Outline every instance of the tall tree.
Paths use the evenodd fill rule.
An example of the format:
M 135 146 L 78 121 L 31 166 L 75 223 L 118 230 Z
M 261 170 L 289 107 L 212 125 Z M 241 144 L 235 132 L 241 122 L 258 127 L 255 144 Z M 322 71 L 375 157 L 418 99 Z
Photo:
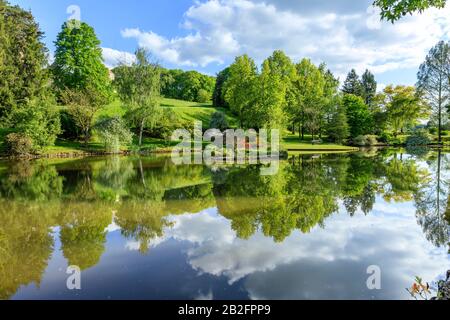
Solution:
M 395 22 L 404 16 L 408 14 L 412 14 L 415 12 L 422 12 L 427 9 L 433 7 L 440 8 L 444 8 L 447 0 L 375 0 L 373 4 L 381 9 L 381 17 L 391 22 Z
M 362 98 L 354 95 L 346 94 L 343 98 L 343 105 L 346 110 L 351 137 L 354 138 L 361 135 L 365 135 L 371 133 L 372 128 L 373 124 L 373 119 L 368 107 L 364 102 Z
M 253 92 L 255 81 L 257 77 L 257 69 L 253 60 L 248 55 L 243 55 L 236 58 L 234 63 L 230 67 L 230 74 L 228 79 L 225 84 L 225 101 L 230 105 L 230 109 L 237 115 L 240 122 L 241 127 L 247 126 L 251 116 L 247 113 L 247 109 L 251 108 L 254 101 L 254 96 Z
M 146 126 L 154 126 L 159 116 L 160 108 L 159 104 L 161 88 L 161 68 L 157 64 L 150 61 L 149 53 L 144 48 L 139 48 L 136 52 L 137 61 L 130 67 L 124 66 L 115 69 L 115 78 L 114 82 L 120 99 L 124 102 L 127 108 L 127 115 L 133 124 L 137 125 L 139 129 L 139 146 L 142 146 L 143 133 Z
M 89 86 L 91 90 L 98 91 L 100 96 L 106 97 L 110 97 L 112 92 L 108 69 L 104 66 L 102 55 L 102 50 L 100 46 L 100 41 L 97 37 L 93 28 L 84 22 L 68 21 L 64 23 L 55 43 L 56 49 L 55 56 L 55 60 L 52 66 L 54 84 L 60 93 L 66 89 L 73 90 L 83 90 Z
M 280 50 L 276 50 L 267 60 L 268 64 L 267 66 L 271 76 L 281 79 L 281 86 L 280 90 L 284 91 L 284 95 L 282 105 L 285 115 L 289 117 L 289 107 L 293 104 L 295 104 L 295 89 L 293 85 L 297 75 L 297 71 L 295 65 L 292 61 L 284 52 Z M 293 131 L 295 131 L 295 123 L 294 125 L 292 119 L 288 119 L 292 126 Z
M 216 78 L 216 82 L 213 94 L 213 105 L 216 107 L 229 107 L 225 101 L 224 96 L 224 85 L 227 80 L 229 76 L 230 69 L 228 67 L 218 73 Z
M 284 107 L 286 91 L 286 86 L 281 75 L 275 72 L 272 72 L 273 70 L 270 66 L 269 60 L 265 60 L 263 64 L 261 73 L 255 82 L 255 92 L 257 98 L 254 104 L 250 109 L 250 113 L 254 122 L 252 125 L 256 128 L 277 129 L 282 129 L 285 123 L 284 118 Z M 279 131 L 282 133 L 283 129 Z
M 352 69 L 349 73 L 344 83 L 342 91 L 346 94 L 351 94 L 356 96 L 363 97 L 363 89 L 362 84 L 360 78 L 354 69 Z
M 42 41 L 44 35 L 30 12 L 24 10 L 17 6 L 11 6 L 5 1 L 0 1 L 0 118 L 3 118 L 3 125 L 6 125 L 5 120 L 10 116 L 14 108 L 25 106 L 32 100 L 36 98 L 40 98 L 48 94 L 48 73 L 46 69 L 48 64 L 47 57 L 47 49 Z M 8 123 L 7 125 L 15 125 L 12 123 Z
M 436 46 L 431 49 L 424 62 L 420 67 L 418 74 L 418 81 L 417 85 L 419 92 L 423 93 L 429 104 L 432 108 L 438 120 L 438 143 L 441 144 L 442 140 L 443 110 L 450 104 L 450 48 L 449 44 L 441 40 Z
M 324 84 L 323 115 L 321 118 L 322 122 L 319 133 L 321 136 L 322 129 L 326 129 L 332 118 L 336 113 L 340 106 L 339 88 L 340 82 L 327 67 L 325 63 L 322 63 L 319 67 L 324 79 Z
M 367 105 L 371 105 L 374 97 L 375 97 L 377 90 L 377 83 L 373 74 L 368 70 L 366 70 L 362 77 L 361 82 L 363 94 L 363 97 Z
M 324 98 L 325 80 L 322 73 L 319 68 L 312 63 L 309 59 L 304 59 L 296 66 L 297 72 L 297 76 L 294 84 L 296 95 L 296 102 L 292 111 L 297 123 L 299 124 L 301 137 L 304 139 L 305 128 L 314 136 L 317 133 L 320 127 L 323 114 Z

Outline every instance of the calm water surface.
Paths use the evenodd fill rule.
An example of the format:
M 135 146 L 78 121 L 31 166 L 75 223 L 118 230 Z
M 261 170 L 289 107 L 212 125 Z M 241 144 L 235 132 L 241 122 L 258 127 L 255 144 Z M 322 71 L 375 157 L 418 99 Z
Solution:
M 258 166 L 227 167 L 175 166 L 167 158 L 121 158 L 117 157 L 64 161 L 45 161 L 0 163 L 0 299 L 409 299 L 406 289 L 417 275 L 430 282 L 440 279 L 450 267 L 449 245 L 450 191 L 450 154 L 431 152 L 408 153 L 397 150 L 346 155 L 294 156 L 282 163 L 276 176 L 261 176 Z M 81 267 L 81 290 L 69 291 L 66 286 L 67 268 L 70 264 Z M 381 290 L 368 290 L 367 285 L 367 268 L 372 265 L 381 267 Z

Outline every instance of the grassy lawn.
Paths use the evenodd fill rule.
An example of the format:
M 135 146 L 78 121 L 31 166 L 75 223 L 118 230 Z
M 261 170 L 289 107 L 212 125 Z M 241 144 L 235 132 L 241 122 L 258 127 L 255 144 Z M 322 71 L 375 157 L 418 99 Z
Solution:
M 161 98 L 161 108 L 171 109 L 178 115 L 180 119 L 190 122 L 198 121 L 202 121 L 205 128 L 209 125 L 213 112 L 220 111 L 226 114 L 228 121 L 231 126 L 236 126 L 237 121 L 229 111 L 221 108 L 214 108 L 211 103 L 198 103 L 166 98 Z M 97 118 L 104 116 L 124 115 L 126 111 L 119 100 L 116 100 L 104 108 L 97 114 Z
M 86 146 L 81 142 L 62 140 L 58 139 L 55 143 L 55 145 L 46 147 L 41 153 L 43 154 L 50 155 L 63 154 L 61 153 L 68 154 L 73 154 L 87 152 L 87 153 L 92 152 L 101 152 L 105 150 L 102 144 L 93 142 L 90 143 Z
M 305 136 L 305 140 L 301 140 L 298 136 L 291 135 L 287 135 L 289 136 L 284 137 L 282 144 L 282 148 L 286 149 L 289 151 L 316 151 L 314 150 L 323 151 L 349 151 L 358 150 L 358 148 L 351 147 L 340 145 L 327 143 L 317 144 L 312 144 L 312 138 L 309 136 Z
M 199 121 L 203 121 L 203 127 L 207 127 L 210 123 L 211 117 L 216 111 L 220 111 L 225 113 L 230 126 L 236 126 L 237 121 L 229 111 L 225 109 L 221 108 L 216 108 L 212 106 L 212 103 L 200 103 L 190 102 L 179 100 L 173 99 L 163 98 L 160 105 L 164 108 L 170 108 L 182 119 L 189 122 Z

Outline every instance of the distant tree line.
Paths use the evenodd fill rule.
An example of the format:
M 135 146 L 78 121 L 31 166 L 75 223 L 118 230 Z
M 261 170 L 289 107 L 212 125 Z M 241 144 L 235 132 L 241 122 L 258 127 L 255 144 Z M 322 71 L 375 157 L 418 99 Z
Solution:
M 215 106 L 228 108 L 235 114 L 243 127 L 289 129 L 293 134 L 298 133 L 303 140 L 306 134 L 312 135 L 312 140 L 326 137 L 332 141 L 340 143 L 348 139 L 353 141 L 362 140 L 361 136 L 375 135 L 384 140 L 388 140 L 399 135 L 416 126 L 419 120 L 428 116 L 429 107 L 423 91 L 411 86 L 388 86 L 381 92 L 377 92 L 377 83 L 373 74 L 367 69 L 361 77 L 351 69 L 341 88 L 339 81 L 324 63 L 317 66 L 308 59 L 304 59 L 297 63 L 292 62 L 282 51 L 275 51 L 272 56 L 266 59 L 259 71 L 253 59 L 246 55 L 238 57 L 232 65 L 218 74 L 213 99 Z
M 215 78 L 211 76 L 205 75 L 196 71 L 191 71 L 173 70 L 161 69 L 162 88 L 161 93 L 164 97 L 194 102 L 206 103 L 211 101 L 215 84 Z

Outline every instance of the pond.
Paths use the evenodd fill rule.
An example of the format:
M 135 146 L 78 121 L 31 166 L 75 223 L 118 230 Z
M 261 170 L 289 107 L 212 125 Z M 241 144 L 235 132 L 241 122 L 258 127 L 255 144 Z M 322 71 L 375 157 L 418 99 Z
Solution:
M 0 299 L 411 299 L 407 290 L 418 276 L 431 283 L 442 278 L 450 267 L 449 245 L 450 195 L 450 154 L 432 151 L 410 153 L 400 150 L 384 150 L 362 153 L 327 155 L 294 155 L 280 163 L 278 174 L 263 177 L 258 166 L 232 166 L 174 165 L 169 158 L 108 157 L 71 160 L 41 160 L 0 164 Z M 68 290 L 68 266 L 77 266 L 81 272 L 80 279 L 81 290 Z M 370 288 L 368 282 L 373 266 L 379 269 L 379 288 Z

